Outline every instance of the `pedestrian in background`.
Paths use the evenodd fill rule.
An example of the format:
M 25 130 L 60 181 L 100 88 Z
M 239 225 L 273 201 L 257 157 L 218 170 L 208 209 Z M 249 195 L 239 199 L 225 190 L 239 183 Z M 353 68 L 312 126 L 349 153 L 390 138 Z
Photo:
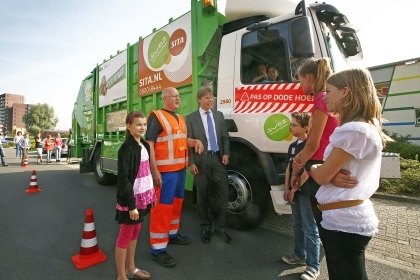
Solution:
M 0 155 L 2 166 L 8 166 L 6 162 L 5 152 L 4 150 L 3 143 L 5 140 L 3 133 L 0 133 Z
M 48 135 L 46 139 L 45 140 L 45 147 L 47 155 L 47 163 L 51 163 L 52 152 L 54 145 L 54 140 L 51 139 L 51 135 Z
M 14 141 L 16 149 L 16 158 L 19 159 L 17 158 L 22 158 L 22 150 L 20 145 L 19 144 L 20 140 L 23 138 L 22 133 L 21 131 L 18 131 L 14 138 Z
M 55 140 L 54 138 L 54 142 L 56 157 L 56 162 L 60 162 L 61 160 L 61 153 L 62 149 L 63 141 L 61 137 L 60 133 L 57 133 Z
M 120 225 L 120 229 L 115 248 L 115 258 L 118 275 L 118 280 L 126 280 L 127 278 L 146 279 L 151 279 L 151 274 L 147 271 L 136 267 L 135 262 L 135 254 L 138 236 L 140 232 L 142 223 L 145 215 L 149 214 L 150 208 L 154 206 L 156 201 L 156 197 L 150 169 L 150 146 L 143 138 L 147 129 L 147 118 L 140 112 L 132 112 L 126 118 L 126 132 L 125 141 L 121 146 L 118 152 L 117 202 L 116 209 L 116 219 Z
M 41 132 L 38 132 L 35 138 L 35 146 L 37 153 L 37 164 L 39 164 L 43 163 L 42 158 L 42 154 L 43 150 L 42 145 Z
M 199 89 L 197 93 L 197 99 L 199 106 L 198 110 L 186 116 L 187 126 L 187 137 L 200 140 L 203 144 L 205 148 L 205 152 L 200 154 L 194 152 L 193 148 L 190 148 L 188 162 L 190 171 L 194 176 L 194 184 L 196 188 L 198 212 L 201 222 L 201 241 L 206 244 L 210 243 L 213 225 L 216 234 L 220 236 L 226 243 L 232 243 L 232 239 L 225 230 L 226 214 L 228 203 L 228 191 L 229 187 L 227 171 L 225 166 L 229 163 L 230 148 L 229 135 L 225 123 L 223 113 L 212 109 L 214 98 L 211 87 L 205 86 Z
M 71 163 L 72 153 L 72 148 L 74 145 L 74 139 L 72 137 L 72 133 L 70 133 L 67 141 L 67 161 L 69 165 Z
M 24 165 L 24 161 L 25 157 L 27 159 L 29 148 L 30 150 L 30 144 L 29 133 L 26 132 L 24 135 L 24 137 L 20 139 L 19 144 L 20 147 L 22 151 L 21 165 L 23 166 Z
M 175 112 L 180 107 L 180 95 L 176 88 L 171 87 L 163 89 L 162 98 L 164 106 L 162 109 L 152 111 L 149 116 L 147 126 L 146 139 L 150 146 L 150 154 L 151 168 L 157 199 L 156 207 L 152 207 L 150 221 L 150 250 L 152 259 L 162 266 L 167 267 L 172 267 L 176 265 L 176 260 L 166 252 L 168 243 L 172 244 L 185 245 L 190 243 L 190 238 L 179 234 L 179 230 L 182 205 L 184 198 L 184 191 L 186 175 L 186 168 L 188 164 L 188 147 L 194 147 L 196 152 L 203 152 L 203 146 L 200 140 L 187 139 L 187 127 L 183 117 Z

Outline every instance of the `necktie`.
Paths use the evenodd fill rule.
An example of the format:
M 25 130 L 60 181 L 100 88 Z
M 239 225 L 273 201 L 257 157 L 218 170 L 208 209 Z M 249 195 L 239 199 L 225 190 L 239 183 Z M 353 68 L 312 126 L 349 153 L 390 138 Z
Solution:
M 215 134 L 215 130 L 213 124 L 212 119 L 210 115 L 210 111 L 206 111 L 207 116 L 208 132 L 210 143 L 210 147 L 213 152 L 216 152 L 217 150 L 217 146 Z

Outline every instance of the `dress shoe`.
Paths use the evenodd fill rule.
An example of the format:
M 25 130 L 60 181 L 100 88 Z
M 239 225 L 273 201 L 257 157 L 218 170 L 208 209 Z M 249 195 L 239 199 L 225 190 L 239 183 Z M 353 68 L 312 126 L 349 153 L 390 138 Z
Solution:
M 216 234 L 222 239 L 223 239 L 224 242 L 228 244 L 231 244 L 233 240 L 232 239 L 227 233 L 226 231 L 221 232 L 217 232 L 216 230 Z
M 169 244 L 185 245 L 190 243 L 191 242 L 190 238 L 189 238 L 178 233 L 176 237 L 169 240 Z
M 164 267 L 172 267 L 176 265 L 176 260 L 172 257 L 165 251 L 159 253 L 154 255 L 153 253 L 150 257 L 160 265 Z
M 206 244 L 208 244 L 210 242 L 211 236 L 211 235 L 209 230 L 203 230 L 201 236 L 201 241 Z

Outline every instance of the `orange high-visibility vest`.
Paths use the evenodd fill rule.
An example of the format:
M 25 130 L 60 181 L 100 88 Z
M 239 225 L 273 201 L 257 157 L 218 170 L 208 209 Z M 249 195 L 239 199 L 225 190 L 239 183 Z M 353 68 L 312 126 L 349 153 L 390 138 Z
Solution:
M 154 145 L 155 156 L 156 162 L 159 172 L 168 172 L 180 170 L 188 166 L 188 157 L 187 134 L 187 127 L 184 118 L 180 115 L 178 115 L 179 119 L 179 124 L 177 121 L 172 115 L 164 110 L 157 110 L 150 112 L 155 114 L 161 125 L 163 130 L 159 135 Z

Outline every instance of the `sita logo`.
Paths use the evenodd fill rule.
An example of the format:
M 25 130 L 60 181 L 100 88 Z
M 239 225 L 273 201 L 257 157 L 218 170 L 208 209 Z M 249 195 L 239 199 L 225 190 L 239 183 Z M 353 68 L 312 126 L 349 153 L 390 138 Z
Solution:
M 171 61 L 171 57 L 179 55 L 185 49 L 187 38 L 186 32 L 182 29 L 178 29 L 173 32 L 171 36 L 165 31 L 160 31 L 155 34 L 150 42 L 148 50 L 148 54 L 149 62 L 150 66 L 155 69 L 159 69 L 161 67 L 165 64 L 169 64 Z

